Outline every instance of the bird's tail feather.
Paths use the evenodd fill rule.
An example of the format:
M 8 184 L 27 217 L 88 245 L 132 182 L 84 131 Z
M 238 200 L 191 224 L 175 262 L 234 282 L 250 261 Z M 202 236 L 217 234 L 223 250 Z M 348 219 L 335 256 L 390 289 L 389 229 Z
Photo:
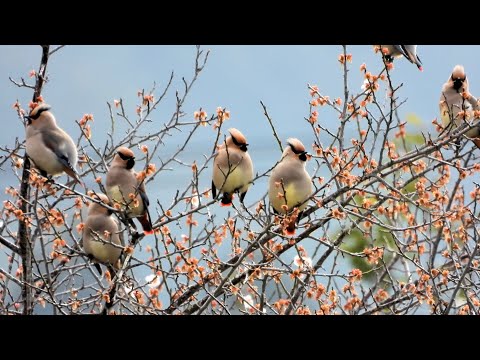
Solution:
M 145 235 L 151 235 L 154 233 L 152 224 L 150 216 L 148 209 L 147 209 L 144 214 L 143 216 L 138 218 L 141 224 Z
M 293 220 L 289 222 L 287 226 L 284 230 L 285 235 L 291 236 L 295 235 L 296 229 L 296 219 L 293 219 Z
M 84 188 L 86 189 L 86 188 L 85 184 L 81 181 L 76 172 L 76 171 L 70 168 L 65 167 L 65 172 L 78 183 Z
M 233 194 L 230 194 L 225 192 L 223 195 L 220 205 L 223 207 L 231 206 L 232 204 L 233 198 Z

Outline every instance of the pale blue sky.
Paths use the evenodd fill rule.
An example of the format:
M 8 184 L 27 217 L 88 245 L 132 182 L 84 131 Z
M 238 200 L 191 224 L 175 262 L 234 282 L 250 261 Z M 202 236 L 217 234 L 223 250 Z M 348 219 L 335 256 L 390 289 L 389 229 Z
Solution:
M 333 97 L 342 96 L 341 69 L 336 59 L 342 47 L 333 45 L 323 46 L 235 46 L 204 46 L 211 51 L 209 62 L 186 105 L 186 111 L 203 106 L 210 114 L 219 105 L 228 107 L 232 112 L 232 118 L 242 122 L 244 129 L 263 119 L 258 101 L 263 100 L 268 106 L 272 116 L 280 124 L 279 133 L 282 138 L 291 135 L 291 129 L 301 130 L 296 126 L 306 114 L 307 83 L 317 84 L 323 92 Z M 107 118 L 106 101 L 121 97 L 134 108 L 137 90 L 143 87 L 149 89 L 154 81 L 161 85 L 165 82 L 172 70 L 176 72 L 176 87 L 181 86 L 181 76 L 189 77 L 192 73 L 195 46 L 98 46 L 67 46 L 52 57 L 48 67 L 50 80 L 44 91 L 45 98 L 53 105 L 55 113 L 62 126 L 68 130 L 74 119 L 79 119 L 84 112 L 93 113 L 97 121 Z M 400 95 L 409 99 L 401 113 L 414 112 L 427 121 L 436 116 L 440 88 L 455 64 L 459 63 L 464 65 L 470 80 L 471 91 L 475 94 L 480 90 L 475 85 L 480 79 L 480 71 L 475 63 L 476 55 L 480 50 L 479 46 L 419 46 L 419 54 L 424 64 L 425 72 L 419 72 L 416 67 L 404 60 L 398 60 L 393 75 L 395 81 L 405 83 Z M 8 75 L 16 78 L 27 76 L 30 69 L 37 69 L 41 47 L 33 46 L 1 46 L 0 69 L 0 86 L 2 93 L 0 100 L 0 115 L 5 119 L 12 119 L 16 125 L 7 128 L 0 135 L 0 142 L 5 143 L 13 136 L 22 135 L 22 128 L 10 107 L 17 98 L 23 103 L 27 103 L 31 96 L 30 92 L 15 87 L 8 81 Z M 361 84 L 359 65 L 365 61 L 373 71 L 381 66 L 380 58 L 375 55 L 370 45 L 356 45 L 348 48 L 353 57 L 350 85 L 357 89 Z
M 285 46 L 202 46 L 211 51 L 208 63 L 187 100 L 184 109 L 193 119 L 193 112 L 202 106 L 211 115 L 219 105 L 231 110 L 230 126 L 237 127 L 246 135 L 251 146 L 249 150 L 257 172 L 264 172 L 280 157 L 259 102 L 264 101 L 277 126 L 277 131 L 283 142 L 288 137 L 298 137 L 309 147 L 314 142 L 310 127 L 303 119 L 309 115 L 307 83 L 318 85 L 323 94 L 332 98 L 343 97 L 342 69 L 336 59 L 343 49 L 339 45 Z M 196 47 L 183 46 L 67 46 L 52 57 L 48 66 L 49 82 L 44 89 L 44 98 L 50 104 L 60 126 L 70 133 L 75 140 L 80 132 L 75 122 L 88 112 L 94 114 L 93 141 L 100 146 L 104 144 L 110 123 L 106 101 L 123 98 L 126 109 L 133 117 L 138 100 L 137 91 L 142 88 L 150 89 L 155 81 L 159 88 L 163 88 L 172 70 L 175 72 L 174 89 L 182 89 L 181 77 L 192 78 Z M 438 116 L 438 104 L 441 88 L 456 64 L 464 64 L 470 83 L 470 90 L 476 97 L 480 95 L 480 69 L 477 63 L 480 52 L 480 46 L 435 46 L 419 45 L 418 52 L 424 66 L 423 73 L 403 58 L 396 61 L 392 77 L 395 84 L 404 84 L 397 94 L 401 99 L 409 99 L 399 112 L 402 118 L 413 112 L 423 120 L 425 128 L 409 129 L 414 131 L 431 130 L 431 120 Z M 13 146 L 15 137 L 24 140 L 24 129 L 11 106 L 17 99 L 26 107 L 32 96 L 31 90 L 17 88 L 7 78 L 28 78 L 29 70 L 38 68 L 41 51 L 40 46 L 0 46 L 0 113 L 3 128 L 0 132 L 0 145 Z M 354 56 L 349 75 L 349 85 L 354 92 L 359 91 L 363 81 L 359 66 L 365 62 L 373 73 L 378 72 L 382 65 L 379 55 L 374 53 L 371 45 L 348 46 L 348 52 Z M 173 177 L 171 172 L 163 173 L 148 191 L 153 202 L 170 203 L 175 189 L 188 183 L 191 178 L 191 170 L 179 167 Z M 205 128 L 194 140 L 182 160 L 190 162 L 204 154 L 210 153 L 215 136 L 211 129 Z M 174 92 L 170 92 L 165 102 L 152 116 L 152 130 L 168 120 L 174 110 Z M 265 193 L 267 185 L 266 179 L 262 179 L 253 186 L 246 199 L 248 205 Z M 321 109 L 319 122 L 335 129 L 338 125 L 338 116 L 330 111 Z M 178 138 L 172 137 L 159 155 L 164 154 L 178 145 Z M 0 189 L 14 182 L 11 176 L 2 174 L 0 178 Z M 200 189 L 210 186 L 210 169 L 200 181 Z M 221 220 L 227 210 L 216 207 Z M 0 190 L 0 202 L 8 197 Z M 309 171 L 313 172 L 315 165 L 310 161 Z M 94 179 L 84 179 L 89 183 Z
M 308 145 L 313 142 L 311 130 L 302 118 L 308 116 L 308 83 L 318 85 L 321 91 L 332 98 L 343 97 L 342 69 L 336 58 L 342 50 L 340 45 L 282 46 L 202 46 L 211 51 L 208 63 L 185 104 L 184 111 L 191 114 L 201 106 L 211 115 L 219 105 L 231 110 L 232 119 L 229 125 L 237 127 L 244 132 L 252 146 L 250 150 L 258 171 L 266 170 L 279 155 L 271 150 L 271 134 L 259 103 L 261 99 L 267 106 L 277 126 L 278 133 L 282 140 L 292 136 L 300 138 Z M 75 138 L 80 132 L 73 120 L 79 120 L 84 113 L 92 113 L 95 117 L 93 141 L 99 145 L 105 142 L 105 131 L 109 123 L 106 101 L 123 98 L 125 106 L 132 116 L 138 100 L 136 93 L 141 88 L 150 89 L 154 81 L 162 88 L 173 69 L 175 73 L 174 88 L 182 89 L 181 76 L 188 79 L 192 76 L 195 53 L 195 46 L 97 46 L 67 46 L 52 57 L 48 67 L 49 81 L 43 92 L 46 101 L 52 105 L 59 124 Z M 470 90 L 478 97 L 480 90 L 480 70 L 475 62 L 480 50 L 480 46 L 434 46 L 420 45 L 418 51 L 424 65 L 424 73 L 404 59 L 397 60 L 392 75 L 394 82 L 405 84 L 397 94 L 408 102 L 399 110 L 402 117 L 409 113 L 416 113 L 430 130 L 430 121 L 438 115 L 438 101 L 441 87 L 456 64 L 464 64 L 470 81 Z M 1 46 L 0 69 L 0 115 L 6 125 L 0 134 L 0 144 L 12 145 L 15 137 L 24 138 L 24 130 L 11 106 L 17 99 L 26 106 L 31 98 L 31 91 L 15 87 L 7 78 L 27 77 L 30 69 L 37 69 L 41 50 L 39 46 Z M 372 72 L 380 70 L 381 61 L 370 45 L 348 46 L 348 52 L 353 55 L 349 83 L 353 91 L 359 90 L 363 80 L 358 66 L 365 61 Z M 154 128 L 168 119 L 173 110 L 173 91 L 152 118 Z M 197 154 L 210 151 L 214 135 L 212 131 L 204 131 L 205 138 L 197 137 L 192 144 Z M 337 128 L 337 116 L 327 110 L 322 110 L 319 119 L 320 123 Z M 176 145 L 173 138 L 169 146 L 172 150 Z
M 322 93 L 332 98 L 343 97 L 342 68 L 336 59 L 343 49 L 339 45 L 285 46 L 202 46 L 211 50 L 208 62 L 188 98 L 183 110 L 191 117 L 194 111 L 202 107 L 211 115 L 219 105 L 231 110 L 231 119 L 227 125 L 239 128 L 246 136 L 251 145 L 249 149 L 257 172 L 264 172 L 280 157 L 259 102 L 264 101 L 275 122 L 279 136 L 284 141 L 289 137 L 298 137 L 309 147 L 314 142 L 310 126 L 303 119 L 308 116 L 310 98 L 307 83 L 318 85 Z M 135 107 L 138 102 L 137 91 L 142 88 L 150 89 L 155 81 L 159 90 L 164 87 L 172 71 L 176 72 L 172 90 L 184 88 L 181 77 L 192 78 L 196 46 L 67 46 L 51 57 L 48 67 L 49 81 L 43 91 L 44 98 L 50 104 L 59 124 L 76 139 L 80 132 L 75 122 L 88 112 L 94 114 L 93 141 L 99 147 L 106 142 L 105 131 L 109 130 L 110 122 L 106 102 L 122 98 L 127 111 L 134 119 Z M 473 63 L 480 52 L 480 46 L 420 46 L 417 51 L 424 64 L 424 72 L 404 59 L 396 60 L 392 78 L 395 84 L 404 84 L 397 94 L 401 99 L 408 99 L 399 112 L 402 118 L 411 113 L 417 114 L 424 122 L 424 128 L 409 128 L 410 132 L 432 130 L 431 120 L 438 116 L 438 104 L 441 88 L 455 64 L 463 64 L 469 77 L 471 92 L 479 97 L 480 68 Z M 24 129 L 11 106 L 17 99 L 26 107 L 32 95 L 30 90 L 17 88 L 8 79 L 9 75 L 18 80 L 22 76 L 27 79 L 30 69 L 37 69 L 41 51 L 40 46 L 1 46 L 0 69 L 0 115 L 5 125 L 0 133 L 0 144 L 14 145 L 14 137 L 24 138 Z M 347 47 L 353 58 L 348 80 L 352 92 L 358 92 L 364 80 L 358 66 L 365 62 L 374 74 L 383 66 L 379 54 L 375 54 L 371 45 L 356 45 Z M 160 174 L 157 185 L 151 187 L 148 192 L 154 203 L 157 198 L 163 203 L 170 203 L 175 190 L 191 181 L 191 169 L 178 166 L 174 172 Z M 181 159 L 188 162 L 201 160 L 201 155 L 210 153 L 215 134 L 209 127 L 201 130 Z M 174 91 L 170 91 L 164 102 L 152 116 L 152 122 L 144 129 L 146 133 L 160 126 L 169 119 L 174 109 Z M 246 198 L 248 204 L 265 194 L 268 181 L 265 177 L 254 184 Z M 323 107 L 318 121 L 334 130 L 338 127 L 338 115 Z M 175 149 L 184 136 L 177 133 L 158 154 L 162 158 Z M 208 171 L 200 180 L 200 188 L 208 188 L 211 180 Z M 8 175 L 0 178 L 0 189 L 15 181 Z M 379 99 L 385 98 L 385 89 L 379 89 Z M 312 173 L 316 164 L 311 161 L 307 169 Z M 7 197 L 1 190 L 0 201 Z M 83 179 L 90 185 L 94 179 Z M 323 134 L 320 140 L 329 141 Z

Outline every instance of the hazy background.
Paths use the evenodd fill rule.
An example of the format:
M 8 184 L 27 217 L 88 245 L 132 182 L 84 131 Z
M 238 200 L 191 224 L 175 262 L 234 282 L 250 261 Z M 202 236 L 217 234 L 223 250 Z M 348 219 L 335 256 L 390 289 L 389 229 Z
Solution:
M 193 111 L 203 108 L 211 115 L 219 105 L 231 110 L 231 121 L 226 125 L 238 127 L 249 139 L 251 155 L 258 171 L 267 170 L 279 155 L 258 101 L 264 101 L 276 125 L 281 140 L 291 136 L 297 137 L 310 146 L 313 142 L 310 128 L 303 118 L 308 116 L 308 83 L 318 85 L 322 93 L 332 98 L 343 97 L 342 68 L 336 59 L 342 50 L 341 46 L 323 45 L 299 46 L 203 46 L 211 51 L 209 60 L 188 98 L 183 109 L 193 118 Z M 173 88 L 183 90 L 182 77 L 190 79 L 194 71 L 195 46 L 67 46 L 51 57 L 48 67 L 49 81 L 43 92 L 45 100 L 52 105 L 59 124 L 76 139 L 80 132 L 74 121 L 80 119 L 84 113 L 93 113 L 95 120 L 92 128 L 94 143 L 100 146 L 106 141 L 105 133 L 110 125 L 106 101 L 123 98 L 127 112 L 135 119 L 135 106 L 140 102 L 136 92 L 143 88 L 148 91 L 155 81 L 158 89 L 162 89 L 173 70 L 175 73 Z M 424 64 L 423 73 L 405 59 L 397 60 L 392 75 L 394 82 L 403 86 L 396 95 L 409 101 L 399 109 L 402 118 L 412 112 L 424 121 L 425 130 L 432 130 L 431 120 L 438 116 L 438 104 L 441 88 L 455 64 L 464 64 L 469 78 L 471 92 L 478 97 L 480 90 L 480 72 L 475 59 L 480 53 L 480 46 L 433 46 L 421 45 L 417 51 Z M 17 100 L 26 108 L 31 98 L 31 91 L 15 87 L 7 78 L 27 78 L 31 69 L 37 70 L 41 51 L 40 46 L 0 46 L 0 116 L 4 125 L 0 134 L 0 144 L 13 145 L 15 136 L 24 139 L 24 129 L 11 105 Z M 352 91 L 358 91 L 364 80 L 358 66 L 365 62 L 371 72 L 378 71 L 382 65 L 380 58 L 369 45 L 348 46 L 348 52 L 354 56 L 348 81 Z M 153 122 L 143 130 L 156 129 L 169 119 L 174 109 L 174 93 L 172 90 L 152 117 Z M 203 130 L 204 137 L 197 136 L 191 144 L 195 155 L 210 152 L 214 134 L 209 127 Z M 319 122 L 335 129 L 338 125 L 338 117 L 332 112 L 321 109 Z M 174 137 L 163 151 L 168 154 L 178 146 Z M 0 186 L 5 185 L 6 177 L 1 177 Z M 172 183 L 168 181 L 161 186 L 170 187 Z M 385 89 L 380 89 L 381 99 Z
M 283 141 L 288 137 L 299 137 L 309 149 L 313 141 L 310 127 L 303 119 L 309 115 L 308 102 L 310 98 L 307 83 L 318 85 L 322 94 L 343 99 L 343 73 L 337 58 L 343 47 L 318 45 L 304 46 L 222 46 L 202 46 L 211 51 L 208 63 L 187 99 L 183 109 L 193 120 L 193 112 L 201 107 L 211 115 L 219 105 L 231 110 L 231 118 L 226 127 L 235 126 L 243 132 L 251 145 L 249 150 L 257 172 L 267 171 L 280 155 L 259 102 L 263 100 L 276 125 L 278 134 Z M 102 148 L 106 139 L 105 133 L 111 126 L 106 102 L 121 98 L 131 119 L 135 119 L 135 106 L 140 102 L 136 92 L 143 88 L 148 91 L 156 81 L 157 89 L 163 89 L 172 71 L 176 73 L 172 89 L 183 89 L 181 78 L 191 79 L 194 70 L 195 46 L 68 46 L 53 55 L 48 64 L 48 81 L 43 92 L 44 99 L 50 104 L 59 124 L 76 139 L 80 132 L 75 122 L 86 113 L 93 113 L 95 121 L 92 126 L 94 143 Z M 409 99 L 399 110 L 402 119 L 413 112 L 423 120 L 423 127 L 409 127 L 409 131 L 432 131 L 431 120 L 438 116 L 438 103 L 442 86 L 456 64 L 464 65 L 469 78 L 470 90 L 475 96 L 480 96 L 480 69 L 477 63 L 480 52 L 480 46 L 437 46 L 419 45 L 418 53 L 424 65 L 423 73 L 405 59 L 396 60 L 392 78 L 395 84 L 404 86 L 396 93 L 401 99 Z M 18 80 L 23 76 L 27 81 L 29 71 L 38 68 L 41 51 L 40 46 L 0 46 L 0 115 L 1 119 L 0 146 L 13 147 L 15 138 L 24 139 L 24 129 L 11 105 L 18 99 L 25 109 L 32 96 L 31 90 L 18 88 L 9 81 L 8 76 Z M 171 172 L 162 173 L 154 185 L 147 189 L 152 202 L 170 203 L 175 190 L 191 180 L 191 169 L 178 166 Z M 354 56 L 349 77 L 349 86 L 353 92 L 359 92 L 363 81 L 359 66 L 365 62 L 372 73 L 378 72 L 382 65 L 380 55 L 374 53 L 371 45 L 348 46 L 348 52 Z M 181 159 L 186 162 L 201 161 L 202 154 L 210 154 L 216 133 L 208 126 L 197 135 Z M 143 133 L 156 129 L 169 119 L 174 109 L 174 91 L 170 91 L 163 104 L 151 115 L 152 123 L 145 127 Z M 263 179 L 255 183 L 246 198 L 246 203 L 251 204 L 266 192 L 267 180 Z M 338 125 L 338 115 L 322 108 L 319 118 L 321 123 L 335 129 Z M 167 141 L 159 156 L 173 152 L 184 138 L 181 133 Z M 9 173 L 0 172 L 0 201 L 7 199 L 2 189 L 16 183 Z M 200 189 L 210 187 L 210 168 L 200 180 Z M 187 230 L 172 224 L 171 229 L 178 234 Z M 226 210 L 218 208 L 219 220 L 227 214 Z M 379 99 L 385 98 L 385 88 L 379 90 Z M 312 174 L 316 164 L 310 162 L 308 169 Z M 94 179 L 85 179 L 88 185 Z

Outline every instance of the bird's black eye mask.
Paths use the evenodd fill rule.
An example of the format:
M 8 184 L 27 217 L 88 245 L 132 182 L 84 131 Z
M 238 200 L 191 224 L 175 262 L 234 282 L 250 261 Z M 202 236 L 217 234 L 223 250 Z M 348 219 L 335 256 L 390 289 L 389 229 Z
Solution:
M 28 124 L 31 124 L 32 120 L 34 120 L 38 119 L 43 112 L 50 110 L 50 107 L 45 107 L 37 111 L 35 115 L 24 116 L 24 117 L 27 121 Z
M 466 80 L 466 77 L 462 78 L 455 78 L 452 76 L 451 75 L 451 79 L 453 82 L 453 86 L 455 90 L 459 90 L 462 86 L 463 85 L 465 80 Z
M 299 159 L 302 161 L 307 161 L 307 151 L 302 151 L 296 150 L 294 146 L 290 143 L 288 144 L 292 150 L 295 154 L 299 155 Z
M 134 167 L 135 163 L 135 157 L 128 156 L 121 153 L 122 152 L 117 152 L 121 159 L 127 161 L 126 169 L 132 169 Z
M 249 144 L 242 143 L 238 142 L 236 138 L 232 135 L 231 134 L 232 140 L 236 146 L 238 146 L 240 149 L 241 150 L 245 152 L 249 149 L 247 148 Z

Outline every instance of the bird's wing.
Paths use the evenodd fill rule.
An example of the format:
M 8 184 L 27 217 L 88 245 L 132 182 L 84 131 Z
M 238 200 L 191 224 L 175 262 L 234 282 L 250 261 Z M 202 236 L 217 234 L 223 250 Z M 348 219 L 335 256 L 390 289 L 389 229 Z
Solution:
M 419 64 L 418 62 L 417 64 L 417 59 L 418 57 L 415 54 L 416 45 L 396 45 L 394 46 L 399 46 L 401 49 L 402 54 L 412 63 L 414 64 L 421 65 L 421 63 L 418 58 Z
M 120 231 L 121 227 L 121 225 L 119 221 L 116 218 L 112 217 L 113 221 L 115 222 L 117 226 L 119 239 L 122 246 L 125 246 L 125 241 L 123 233 L 123 231 Z
M 71 162 L 72 155 L 68 148 L 67 140 L 60 133 L 53 131 L 42 131 L 41 133 L 43 144 L 48 148 L 56 155 L 59 162 L 63 164 L 67 173 L 74 178 L 80 183 L 81 182 L 75 169 Z
M 141 197 L 145 207 L 146 208 L 149 206 L 150 202 L 148 197 L 146 193 L 145 183 L 143 182 L 141 182 L 138 187 L 138 192 Z
M 402 54 L 402 55 L 408 59 L 408 55 L 405 50 L 404 47 L 404 45 L 392 45 L 396 51 L 397 51 Z
M 480 107 L 477 98 L 470 94 L 470 95 L 467 99 L 467 100 L 471 105 L 472 106 L 473 110 L 480 110 Z
M 149 199 L 146 193 L 145 184 L 146 183 L 142 182 L 138 185 L 138 191 L 141 198 L 143 202 L 144 208 L 144 209 L 146 216 L 145 221 L 147 221 L 151 229 L 152 225 L 152 219 L 148 208 L 150 203 Z M 145 234 L 153 234 L 153 230 L 150 231 L 152 232 L 145 232 Z M 141 221 L 143 228 L 144 224 L 143 221 Z M 145 231 L 145 226 L 144 229 Z

